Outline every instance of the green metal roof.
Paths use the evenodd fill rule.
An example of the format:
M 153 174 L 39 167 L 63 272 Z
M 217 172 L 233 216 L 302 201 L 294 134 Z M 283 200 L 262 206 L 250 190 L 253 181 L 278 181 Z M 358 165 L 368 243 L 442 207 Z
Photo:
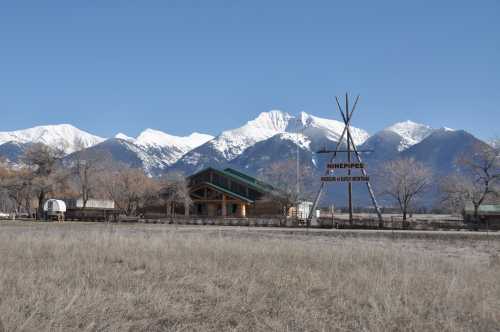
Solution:
M 260 190 L 266 192 L 270 191 L 274 189 L 271 185 L 260 180 L 256 178 L 231 168 L 227 168 L 222 171 L 226 174 L 228 173 L 240 180 L 244 182 L 254 186 Z
M 479 206 L 478 213 L 481 214 L 500 214 L 500 204 L 483 204 Z M 465 212 L 468 213 L 474 213 L 474 207 L 472 203 L 467 203 L 465 207 Z
M 266 193 L 271 191 L 275 189 L 270 185 L 259 180 L 255 178 L 231 168 L 227 168 L 223 170 L 216 169 L 212 167 L 207 168 L 189 176 L 189 178 L 194 176 L 200 173 L 211 170 L 219 173 L 248 185 L 250 187 L 258 191 Z
M 209 182 L 203 182 L 202 185 L 206 185 L 212 188 L 227 194 L 231 196 L 235 197 L 241 200 L 245 201 L 249 203 L 253 203 L 254 201 L 239 194 L 225 188 L 221 187 Z
M 227 172 L 228 172 L 247 181 L 254 183 L 257 183 L 258 181 L 257 179 L 249 175 L 236 170 L 231 168 L 226 168 L 222 171 Z

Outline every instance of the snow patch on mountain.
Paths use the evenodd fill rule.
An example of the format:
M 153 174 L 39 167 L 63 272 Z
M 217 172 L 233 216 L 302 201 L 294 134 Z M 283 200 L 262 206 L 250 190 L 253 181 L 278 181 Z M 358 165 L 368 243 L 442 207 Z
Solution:
M 314 139 L 328 138 L 327 139 L 335 142 L 339 141 L 345 126 L 343 122 L 331 119 L 320 118 L 303 112 L 301 112 L 298 117 L 303 127 L 302 132 L 306 135 Z M 359 145 L 366 141 L 370 135 L 364 130 L 351 126 L 350 129 L 353 141 L 357 145 Z M 348 135 L 344 134 L 344 142 Z
M 37 126 L 32 128 L 7 132 L 0 132 L 0 145 L 11 141 L 19 143 L 41 143 L 61 149 L 67 154 L 77 151 L 78 146 L 77 142 L 81 142 L 85 148 L 98 144 L 106 139 L 88 133 L 68 124 L 61 124 L 59 125 L 55 125 Z
M 412 146 L 419 143 L 426 138 L 436 130 L 430 127 L 430 126 L 413 122 L 413 121 L 408 120 L 406 121 L 397 123 L 383 130 L 396 133 L 401 137 L 401 141 L 398 147 L 398 151 L 402 151 L 407 149 Z
M 125 135 L 127 134 L 121 133 L 119 133 L 115 135 L 115 138 L 127 141 L 134 142 L 135 142 L 135 138 Z
M 139 135 L 136 140 L 137 144 L 149 146 L 171 147 L 174 146 L 184 149 L 189 150 L 193 149 L 201 145 L 214 138 L 213 136 L 196 132 L 191 134 L 192 135 L 182 137 L 178 136 L 170 135 L 161 131 L 148 128 Z
M 197 152 L 192 152 L 194 153 L 187 154 L 183 159 L 186 164 L 191 165 L 197 165 L 201 159 L 202 157 L 202 155 L 201 154 Z
M 164 161 L 160 156 L 153 154 L 146 150 L 142 147 L 133 143 L 133 142 L 126 140 L 121 140 L 121 144 L 122 144 L 128 149 L 134 153 L 142 162 L 143 168 L 148 176 L 153 176 L 157 170 L 163 170 L 170 165 Z
M 297 145 L 301 148 L 307 150 L 311 150 L 311 142 L 310 138 L 303 134 L 285 133 L 279 133 L 281 134 L 277 134 L 279 138 L 283 140 L 287 140 L 292 142 L 296 145 Z

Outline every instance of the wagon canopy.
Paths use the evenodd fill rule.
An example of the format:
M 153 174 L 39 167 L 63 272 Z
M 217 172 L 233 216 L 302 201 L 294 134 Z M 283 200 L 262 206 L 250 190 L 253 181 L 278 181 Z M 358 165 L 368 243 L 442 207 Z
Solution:
M 66 212 L 66 205 L 64 201 L 55 199 L 49 199 L 44 203 L 43 210 L 46 212 Z

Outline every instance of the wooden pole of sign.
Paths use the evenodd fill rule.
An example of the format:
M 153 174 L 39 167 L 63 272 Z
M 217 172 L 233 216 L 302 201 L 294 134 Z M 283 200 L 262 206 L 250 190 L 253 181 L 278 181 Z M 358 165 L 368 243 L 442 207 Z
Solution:
M 352 194 L 352 183 L 350 180 L 348 183 L 348 200 L 349 218 L 349 222 L 352 226 L 353 222 L 353 217 Z M 347 136 L 347 161 L 350 165 L 351 161 L 351 143 L 352 139 L 348 124 L 346 124 Z M 345 110 L 347 118 L 345 122 L 349 124 L 350 115 L 348 99 L 348 95 L 346 92 L 345 99 Z M 349 167 L 347 172 L 349 177 L 351 176 L 351 167 L 350 169 Z

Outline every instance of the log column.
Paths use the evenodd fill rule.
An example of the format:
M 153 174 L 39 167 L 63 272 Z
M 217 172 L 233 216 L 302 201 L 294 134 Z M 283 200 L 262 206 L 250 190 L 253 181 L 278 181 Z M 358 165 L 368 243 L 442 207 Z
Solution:
M 244 218 L 246 217 L 246 204 L 242 203 L 241 205 L 240 203 L 240 216 Z
M 223 194 L 222 197 L 222 202 L 221 211 L 222 217 L 226 217 L 227 215 L 227 210 L 226 199 L 226 195 Z
M 215 204 L 211 203 L 208 203 L 207 206 L 207 210 L 208 210 L 207 212 L 208 216 L 212 216 L 210 217 L 216 216 L 217 209 Z

